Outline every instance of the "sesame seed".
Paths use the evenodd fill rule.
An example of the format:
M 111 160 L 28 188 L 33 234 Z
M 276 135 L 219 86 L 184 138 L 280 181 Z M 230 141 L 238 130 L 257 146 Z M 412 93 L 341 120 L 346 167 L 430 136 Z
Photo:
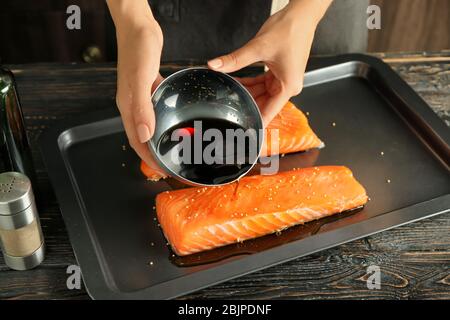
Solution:
M 335 127 L 336 125 L 335 121 L 334 123 L 333 121 L 332 126 Z

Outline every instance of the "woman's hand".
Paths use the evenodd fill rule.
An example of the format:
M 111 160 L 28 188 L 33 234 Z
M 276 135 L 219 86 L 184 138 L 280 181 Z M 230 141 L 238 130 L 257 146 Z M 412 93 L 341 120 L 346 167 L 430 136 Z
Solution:
M 264 24 L 254 38 L 241 48 L 230 54 L 209 61 L 208 66 L 212 69 L 224 72 L 234 72 L 253 63 L 263 61 L 270 70 L 264 74 L 254 78 L 238 78 L 246 86 L 256 101 L 261 111 L 265 125 L 267 125 L 291 97 L 300 93 L 303 85 L 303 78 L 316 27 L 332 0 L 292 0 L 285 8 L 270 17 Z
M 162 80 L 159 70 L 161 53 L 163 44 L 163 35 L 160 27 L 152 15 L 150 8 L 146 0 L 109 0 L 108 3 L 116 28 L 118 51 L 117 80 L 117 88 L 116 101 L 130 145 L 143 160 L 151 167 L 162 174 L 165 174 L 157 165 L 152 156 L 146 142 L 153 136 L 155 125 L 155 117 L 151 97 L 151 93 Z

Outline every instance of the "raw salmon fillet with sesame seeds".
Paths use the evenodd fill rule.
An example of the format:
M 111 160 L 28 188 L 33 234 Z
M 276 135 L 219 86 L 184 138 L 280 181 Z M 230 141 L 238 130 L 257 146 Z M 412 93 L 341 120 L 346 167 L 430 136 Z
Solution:
M 291 153 L 308 150 L 314 148 L 320 148 L 324 146 L 324 144 L 313 131 L 309 125 L 308 120 L 301 110 L 296 107 L 293 103 L 287 102 L 283 108 L 269 124 L 266 129 L 265 134 L 265 139 L 261 153 L 262 156 Z
M 182 256 L 230 244 L 276 232 L 295 225 L 301 224 L 362 206 L 367 202 L 368 198 L 365 190 L 355 178 L 348 168 L 341 166 L 322 166 L 289 171 L 270 176 L 250 176 L 242 178 L 239 182 L 217 187 L 197 187 L 164 192 L 156 196 L 156 210 L 158 219 L 164 233 L 175 253 Z
M 291 102 L 287 102 L 283 108 L 273 120 L 269 124 L 265 130 L 265 138 L 261 152 L 261 156 L 299 152 L 314 148 L 320 148 L 325 145 L 317 136 L 310 127 L 306 116 Z M 157 181 L 165 177 L 150 167 L 143 161 L 141 161 L 140 168 L 142 173 L 146 176 L 148 180 Z

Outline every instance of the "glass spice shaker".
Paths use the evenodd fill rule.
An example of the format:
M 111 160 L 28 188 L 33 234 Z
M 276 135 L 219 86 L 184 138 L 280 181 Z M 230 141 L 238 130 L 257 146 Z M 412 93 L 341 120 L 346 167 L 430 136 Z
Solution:
M 45 246 L 30 180 L 24 174 L 16 172 L 5 172 L 0 174 L 0 244 L 6 265 L 15 270 L 26 270 L 31 269 L 39 265 L 44 259 Z

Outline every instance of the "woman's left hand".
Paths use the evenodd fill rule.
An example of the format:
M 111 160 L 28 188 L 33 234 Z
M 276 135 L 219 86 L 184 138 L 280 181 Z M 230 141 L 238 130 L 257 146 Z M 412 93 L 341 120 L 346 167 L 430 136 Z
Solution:
M 260 109 L 265 125 L 271 121 L 291 97 L 299 94 L 303 86 L 303 78 L 316 27 L 332 0 L 292 0 L 285 8 L 270 17 L 264 24 L 254 38 L 241 48 L 229 54 L 209 61 L 208 65 L 211 69 L 224 72 L 234 72 L 253 63 L 261 61 L 265 63 L 269 71 L 257 77 L 251 78 L 237 78 L 247 88 L 255 99 Z

